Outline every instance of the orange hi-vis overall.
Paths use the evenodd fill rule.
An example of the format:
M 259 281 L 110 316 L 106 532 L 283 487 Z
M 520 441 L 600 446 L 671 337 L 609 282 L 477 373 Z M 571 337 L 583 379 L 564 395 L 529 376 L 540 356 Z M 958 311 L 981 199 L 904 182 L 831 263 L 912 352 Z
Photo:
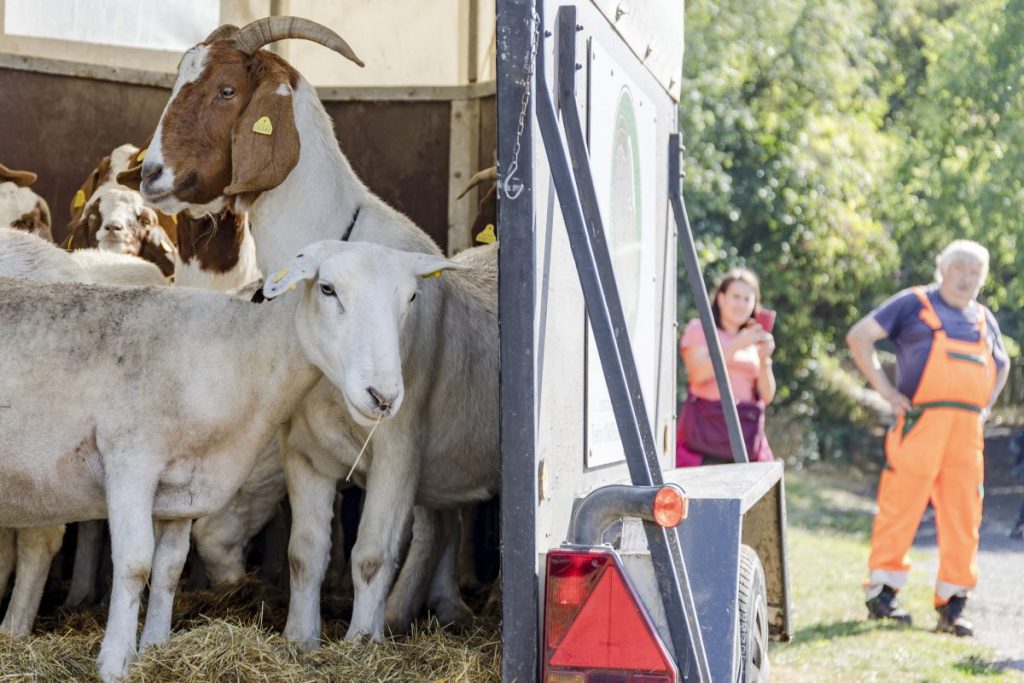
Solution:
M 912 399 L 913 408 L 900 418 L 885 438 L 887 468 L 882 472 L 878 493 L 878 511 L 874 521 L 871 542 L 869 589 L 886 583 L 897 590 L 905 584 L 910 566 L 908 554 L 929 498 L 934 506 L 939 550 L 939 566 L 934 603 L 942 605 L 955 595 L 973 588 L 977 582 L 977 559 L 983 495 L 983 432 L 982 409 L 988 404 L 995 386 L 996 367 L 986 336 L 984 311 L 979 317 L 979 341 L 969 342 L 947 338 L 940 319 L 923 289 L 913 289 L 922 304 L 920 319 L 933 330 L 933 343 L 917 389 Z

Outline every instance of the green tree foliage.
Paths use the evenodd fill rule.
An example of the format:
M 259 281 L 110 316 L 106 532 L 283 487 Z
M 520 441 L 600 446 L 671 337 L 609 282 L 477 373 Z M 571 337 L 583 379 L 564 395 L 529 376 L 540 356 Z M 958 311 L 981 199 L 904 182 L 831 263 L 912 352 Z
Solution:
M 907 285 L 930 281 L 936 251 L 956 236 L 977 239 L 991 249 L 993 275 L 985 295 L 1006 326 L 1015 332 L 1024 293 L 1017 243 L 1024 165 L 1024 0 L 688 0 L 686 14 L 686 53 L 679 121 L 687 144 L 685 196 L 708 281 L 727 268 L 745 264 L 760 275 L 765 303 L 780 310 L 777 359 L 780 398 L 823 422 L 847 422 L 855 407 L 840 400 L 828 378 L 846 352 L 843 340 L 849 326 L 887 296 Z M 684 277 L 680 279 L 680 318 L 694 315 Z

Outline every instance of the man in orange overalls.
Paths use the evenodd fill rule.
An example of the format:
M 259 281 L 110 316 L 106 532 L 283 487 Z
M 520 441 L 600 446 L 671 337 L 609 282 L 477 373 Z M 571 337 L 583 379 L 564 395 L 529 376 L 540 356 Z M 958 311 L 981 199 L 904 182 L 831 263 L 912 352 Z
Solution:
M 939 567 L 935 591 L 935 605 L 939 615 L 937 630 L 961 636 L 973 636 L 973 625 L 962 614 L 969 592 L 977 584 L 977 555 L 983 496 L 983 423 L 1007 378 L 1009 363 L 993 313 L 975 300 L 988 272 L 988 252 L 982 245 L 960 239 L 950 244 L 937 258 L 936 286 L 908 288 L 890 299 L 854 325 L 846 338 L 855 361 L 870 383 L 888 402 L 898 419 L 885 438 L 887 466 L 882 473 L 878 491 L 878 509 L 873 526 L 866 593 L 869 618 L 893 619 L 910 625 L 911 617 L 895 596 L 907 579 L 910 566 L 908 553 L 929 499 L 934 507 L 939 549 Z M 873 344 L 886 337 L 895 344 L 897 381 L 894 387 L 880 366 Z

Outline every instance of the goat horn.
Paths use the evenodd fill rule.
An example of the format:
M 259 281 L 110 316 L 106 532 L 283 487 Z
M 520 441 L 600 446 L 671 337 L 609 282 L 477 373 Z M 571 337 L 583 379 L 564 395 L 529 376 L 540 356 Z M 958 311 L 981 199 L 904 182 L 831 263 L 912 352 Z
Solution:
M 489 181 L 492 182 L 496 181 L 498 177 L 497 172 L 497 167 L 495 166 L 478 172 L 471 177 L 465 187 L 457 198 L 460 199 L 468 193 L 472 189 L 481 183 Z
M 0 163 L 0 182 L 7 181 L 13 182 L 17 187 L 27 187 L 34 183 L 37 178 L 36 174 L 30 171 L 12 170 Z
M 253 54 L 262 47 L 270 43 L 289 38 L 304 39 L 321 44 L 340 54 L 360 66 L 365 66 L 345 40 L 333 31 L 322 25 L 307 19 L 285 16 L 274 16 L 260 19 L 249 24 L 239 30 L 236 41 L 240 49 L 248 54 Z
M 239 32 L 239 28 L 230 24 L 224 24 L 213 30 L 203 42 L 206 44 L 210 43 L 216 40 L 232 37 Z

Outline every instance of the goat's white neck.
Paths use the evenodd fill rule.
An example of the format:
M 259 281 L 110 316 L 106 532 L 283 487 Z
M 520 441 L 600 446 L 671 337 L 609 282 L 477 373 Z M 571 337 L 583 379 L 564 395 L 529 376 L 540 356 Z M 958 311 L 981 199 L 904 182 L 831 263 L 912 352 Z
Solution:
M 354 172 L 338 146 L 331 121 L 310 83 L 300 77 L 293 96 L 293 108 L 300 141 L 300 155 L 296 166 L 279 186 L 260 195 L 249 210 L 251 228 L 255 239 L 257 264 L 266 276 L 277 272 L 308 244 L 325 239 L 339 239 L 349 226 L 356 209 L 373 196 Z

